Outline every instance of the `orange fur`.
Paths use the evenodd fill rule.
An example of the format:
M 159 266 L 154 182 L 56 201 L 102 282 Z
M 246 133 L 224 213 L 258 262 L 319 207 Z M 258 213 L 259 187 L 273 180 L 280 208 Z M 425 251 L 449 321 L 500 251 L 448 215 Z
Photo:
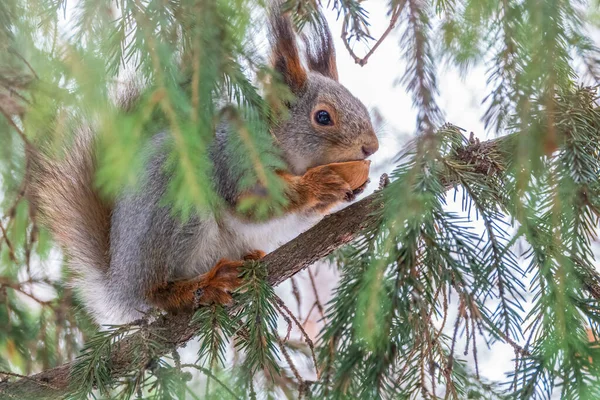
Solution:
M 290 201 L 287 211 L 312 210 L 325 213 L 333 207 L 343 201 L 352 200 L 359 190 L 363 189 L 368 179 L 368 172 L 369 162 L 361 161 L 338 163 L 319 166 L 310 169 L 300 177 L 284 172 L 278 173 L 287 183 L 287 194 Z
M 327 164 L 328 166 L 334 170 L 338 174 L 347 182 L 349 183 L 353 190 L 357 189 L 363 185 L 368 179 L 369 176 L 370 160 L 360 160 L 358 161 L 344 162 Z
M 301 211 L 316 211 L 322 213 L 326 213 L 333 207 L 341 202 L 351 200 L 364 189 L 368 181 L 370 161 L 365 160 L 335 163 L 319 166 L 309 169 L 303 176 L 297 176 L 285 171 L 279 171 L 278 174 L 286 183 L 285 193 L 289 204 L 284 208 L 285 213 Z M 254 190 L 244 193 L 238 198 L 238 202 L 243 201 L 246 197 L 257 196 Z M 252 219 L 252 215 L 240 215 L 239 217 Z
M 230 293 L 240 286 L 239 267 L 243 266 L 246 261 L 262 259 L 266 253 L 260 250 L 256 250 L 243 257 L 245 261 L 237 260 L 220 259 L 210 271 L 193 279 L 170 282 L 153 288 L 147 295 L 149 301 L 158 307 L 172 313 L 176 313 L 180 311 L 191 311 L 196 305 L 221 304 L 230 304 L 232 300 Z

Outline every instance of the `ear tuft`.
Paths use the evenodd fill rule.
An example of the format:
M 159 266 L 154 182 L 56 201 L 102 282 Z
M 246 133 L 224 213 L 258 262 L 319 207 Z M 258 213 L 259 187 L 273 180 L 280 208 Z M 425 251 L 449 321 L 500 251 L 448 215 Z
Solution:
M 284 80 L 295 95 L 303 90 L 307 79 L 307 73 L 301 62 L 297 45 L 295 33 L 289 16 L 283 13 L 279 2 L 274 2 L 270 12 L 270 38 L 272 50 L 272 64 L 275 70 L 283 76 Z
M 311 23 L 311 36 L 303 35 L 303 40 L 305 44 L 308 66 L 311 71 L 315 71 L 338 82 L 338 75 L 334 45 L 331 33 L 324 15 L 319 10 L 317 19 Z

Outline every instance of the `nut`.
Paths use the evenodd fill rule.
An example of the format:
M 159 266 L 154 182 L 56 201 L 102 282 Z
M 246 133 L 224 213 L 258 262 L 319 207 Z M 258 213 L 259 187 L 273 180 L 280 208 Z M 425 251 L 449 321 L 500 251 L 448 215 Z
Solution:
M 362 186 L 368 179 L 371 160 L 357 160 L 359 161 L 354 161 L 335 163 L 328 164 L 328 166 L 341 176 L 345 181 L 349 183 L 353 190 Z

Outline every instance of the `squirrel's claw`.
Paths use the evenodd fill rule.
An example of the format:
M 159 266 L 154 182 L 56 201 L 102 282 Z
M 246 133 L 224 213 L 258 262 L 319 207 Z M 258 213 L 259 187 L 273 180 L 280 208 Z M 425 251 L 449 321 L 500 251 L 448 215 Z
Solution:
M 354 191 L 348 191 L 347 193 L 346 191 L 345 201 L 350 202 L 354 200 L 356 196 L 356 195 Z

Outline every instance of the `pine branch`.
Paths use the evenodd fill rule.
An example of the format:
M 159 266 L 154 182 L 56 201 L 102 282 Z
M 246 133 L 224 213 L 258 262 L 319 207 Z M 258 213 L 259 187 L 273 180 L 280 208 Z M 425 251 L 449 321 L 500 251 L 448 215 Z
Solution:
M 371 215 L 382 203 L 381 193 L 376 193 L 326 218 L 314 227 L 265 257 L 263 261 L 268 267 L 268 282 L 273 285 L 277 285 L 352 240 L 363 229 L 375 223 L 377 218 Z M 51 399 L 65 394 L 69 388 L 69 372 L 74 363 L 68 363 L 63 365 L 18 381 L 0 383 L 0 399 L 24 398 Z M 155 348 L 159 349 L 157 356 L 170 353 L 173 349 L 182 346 L 197 334 L 197 327 L 190 325 L 191 314 L 163 317 L 146 328 L 146 337 L 150 335 L 155 338 Z M 145 367 L 152 359 L 140 357 L 134 362 L 130 356 L 143 339 L 144 334 L 143 330 L 125 338 L 113 346 L 115 350 L 111 355 L 112 375 L 115 379 L 131 371 Z
M 336 213 L 326 217 L 317 225 L 263 258 L 268 270 L 268 284 L 277 285 L 356 238 L 361 231 L 379 223 L 380 213 L 375 212 L 383 206 L 383 193 L 378 191 Z M 165 355 L 182 346 L 198 334 L 198 328 L 190 323 L 192 314 L 181 315 L 162 317 L 147 326 L 142 326 L 138 332 L 122 339 L 113 346 L 114 350 L 111 354 L 111 372 L 113 378 L 122 377 L 132 371 L 146 368 L 152 364 L 153 359 L 147 355 L 132 357 L 146 337 L 155 337 L 154 350 L 154 357 Z M 68 392 L 70 379 L 69 374 L 74 363 L 68 363 L 32 376 L 14 381 L 0 382 L 0 399 L 35 398 L 39 400 L 56 398 Z M 452 159 L 446 161 L 469 166 L 471 170 L 484 178 L 503 170 L 506 166 L 506 159 L 501 156 L 508 153 L 517 133 L 484 142 L 471 140 L 469 144 L 456 152 Z M 587 290 L 594 299 L 600 299 L 600 274 L 588 268 L 581 268 L 579 272 Z M 451 189 L 456 183 L 455 178 L 450 174 L 444 182 L 445 187 Z

